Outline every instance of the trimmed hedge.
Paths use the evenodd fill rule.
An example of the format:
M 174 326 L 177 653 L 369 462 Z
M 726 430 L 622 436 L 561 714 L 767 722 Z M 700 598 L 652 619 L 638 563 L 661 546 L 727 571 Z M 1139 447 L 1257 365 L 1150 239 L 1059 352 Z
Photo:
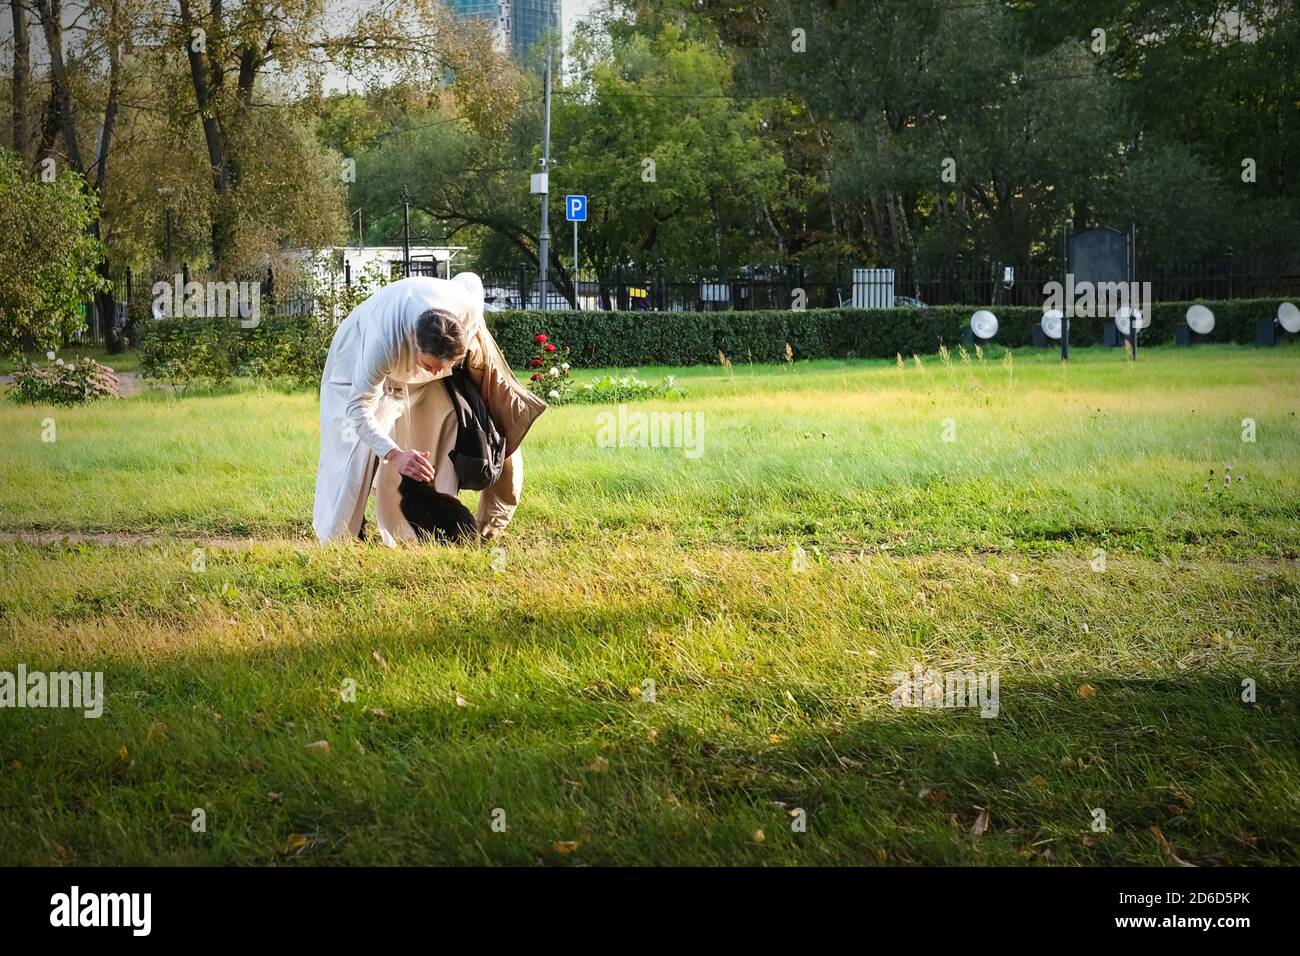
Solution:
M 962 343 L 974 306 L 948 306 L 919 309 L 848 309 L 694 312 L 572 312 L 500 311 L 486 316 L 490 329 L 512 365 L 520 367 L 533 348 L 533 336 L 541 331 L 572 351 L 570 361 L 579 368 L 717 364 L 719 351 L 735 362 L 783 362 L 788 342 L 796 359 L 843 358 L 889 358 L 937 352 L 941 345 L 953 348 Z M 1212 341 L 1253 344 L 1257 322 L 1275 317 L 1280 299 L 1205 301 L 1216 316 Z M 1000 324 L 995 344 L 1010 348 L 1029 345 L 1043 311 L 1038 307 L 993 306 Z M 1140 332 L 1139 347 L 1174 342 L 1174 326 L 1183 320 L 1191 302 L 1154 304 L 1151 325 Z M 1080 347 L 1102 344 L 1104 318 L 1075 318 L 1070 321 L 1072 345 Z
M 304 387 L 319 385 L 333 330 L 309 316 L 274 316 L 263 319 L 254 329 L 244 329 L 235 321 L 227 319 L 193 318 L 150 319 L 137 326 L 142 373 L 145 377 L 164 380 L 180 388 L 197 383 L 220 384 L 232 376 L 259 378 L 287 378 Z
M 659 365 L 680 366 L 719 363 L 719 351 L 735 362 L 785 362 L 788 343 L 796 360 L 828 358 L 886 358 L 935 353 L 942 344 L 953 349 L 962 342 L 974 307 L 946 306 L 921 309 L 863 310 L 851 309 L 695 312 L 576 312 L 502 311 L 487 314 L 488 325 L 513 368 L 522 369 L 537 347 L 533 337 L 542 331 L 568 350 L 575 368 L 627 368 Z M 288 378 L 307 388 L 319 384 L 333 330 L 309 315 L 265 318 L 255 329 L 243 330 L 235 321 L 192 318 L 148 320 L 138 327 L 143 374 L 181 386 L 199 381 L 218 384 L 232 376 Z M 1206 301 L 1217 317 L 1212 341 L 1253 344 L 1257 322 L 1275 317 L 1280 299 Z M 1042 313 L 1037 307 L 994 307 L 1000 327 L 994 344 L 1010 348 L 1029 345 Z M 1154 304 L 1151 326 L 1141 331 L 1139 346 L 1173 342 L 1175 325 L 1183 320 L 1190 302 Z M 1105 319 L 1071 319 L 1071 345 L 1082 347 L 1101 343 Z

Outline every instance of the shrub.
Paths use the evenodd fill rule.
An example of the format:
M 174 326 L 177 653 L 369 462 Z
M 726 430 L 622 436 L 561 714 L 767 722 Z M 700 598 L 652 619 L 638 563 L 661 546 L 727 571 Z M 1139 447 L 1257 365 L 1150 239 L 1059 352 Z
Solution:
M 934 354 L 942 344 L 952 348 L 961 343 L 975 306 L 945 306 L 920 309 L 851 309 L 703 312 L 569 312 L 501 311 L 487 314 L 488 325 L 512 365 L 522 365 L 531 356 L 537 328 L 547 327 L 552 337 L 568 343 L 572 364 L 587 368 L 714 364 L 720 351 L 734 361 L 779 363 L 787 361 L 787 342 L 793 359 L 848 358 L 892 358 L 897 354 Z M 1274 317 L 1279 299 L 1207 301 L 1217 317 L 1213 340 L 1246 344 L 1254 341 L 1256 322 Z M 1030 344 L 1042 310 L 1036 307 L 994 306 L 1000 325 L 995 344 L 1011 348 Z M 1141 332 L 1138 346 L 1170 343 L 1191 302 L 1164 302 L 1152 307 L 1152 325 Z M 1104 318 L 1072 318 L 1071 343 L 1080 347 L 1101 343 Z
M 288 378 L 301 387 L 314 387 L 319 384 L 334 328 L 307 315 L 264 318 L 255 328 L 242 329 L 236 321 L 193 317 L 149 320 L 139 327 L 141 369 L 144 377 L 166 381 L 178 390 L 197 384 L 222 385 L 233 375 L 264 379 Z
M 82 301 L 107 286 L 96 270 L 104 249 L 88 230 L 97 217 L 97 201 L 82 177 L 65 169 L 49 182 L 31 175 L 23 158 L 8 148 L 0 148 L 0 353 L 13 354 L 35 347 L 51 347 L 83 326 Z
M 528 386 L 554 405 L 550 390 L 560 392 L 560 403 L 573 400 L 571 374 L 550 377 L 548 363 L 563 355 L 555 367 L 618 368 L 716 363 L 720 353 L 737 362 L 785 363 L 789 361 L 831 358 L 883 358 L 936 353 L 942 345 L 953 349 L 963 341 L 974 306 L 948 306 L 919 309 L 847 309 L 685 313 L 663 312 L 568 312 L 504 311 L 487 313 L 488 326 L 513 368 L 523 368 Z M 266 317 L 257 328 L 244 330 L 230 320 L 179 318 L 146 321 L 139 327 L 143 375 L 182 387 L 199 382 L 219 385 L 232 375 L 290 379 L 304 388 L 318 385 L 335 326 L 310 316 Z M 1216 316 L 1215 342 L 1253 343 L 1257 321 L 1274 318 L 1279 299 L 1208 301 Z M 1009 348 L 1029 345 L 1042 311 L 1034 307 L 995 306 L 1000 326 L 995 344 Z M 1139 346 L 1170 343 L 1191 302 L 1154 304 L 1151 325 L 1141 332 Z M 1105 320 L 1101 318 L 1072 318 L 1071 343 L 1077 346 L 1100 344 Z M 567 343 L 563 350 L 544 352 L 554 339 Z M 541 328 L 546 328 L 547 342 L 535 341 Z M 550 382 L 530 378 L 541 369 Z
M 656 398 L 685 398 L 685 390 L 676 385 L 673 376 L 666 376 L 660 386 L 654 386 L 633 376 L 620 377 L 608 376 L 588 383 L 575 392 L 572 401 L 583 404 L 618 403 Z
M 193 318 L 148 320 L 139 330 L 141 371 L 145 377 L 165 381 L 178 391 L 198 384 L 223 385 L 235 371 L 238 352 L 240 330 L 238 324 L 229 320 Z
M 24 359 L 13 375 L 13 399 L 22 404 L 74 405 L 107 397 L 120 397 L 119 383 L 113 369 L 82 356 L 69 363 L 55 358 L 52 352 L 48 354 L 51 364 L 39 366 Z

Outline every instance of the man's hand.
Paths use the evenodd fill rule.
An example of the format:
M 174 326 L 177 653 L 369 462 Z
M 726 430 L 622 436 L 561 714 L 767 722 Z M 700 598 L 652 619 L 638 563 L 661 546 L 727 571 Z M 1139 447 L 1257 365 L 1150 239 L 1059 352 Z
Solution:
M 402 451 L 398 450 L 390 453 L 385 460 L 390 466 L 395 467 L 399 474 L 407 476 L 417 481 L 428 482 L 434 480 L 435 472 L 429 460 L 429 452 L 410 450 Z

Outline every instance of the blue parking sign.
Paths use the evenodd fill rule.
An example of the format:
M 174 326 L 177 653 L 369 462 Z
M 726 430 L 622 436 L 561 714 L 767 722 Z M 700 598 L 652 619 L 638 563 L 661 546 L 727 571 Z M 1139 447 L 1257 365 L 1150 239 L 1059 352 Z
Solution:
M 586 221 L 587 217 L 587 196 L 583 195 L 574 195 L 570 194 L 565 196 L 566 220 L 577 222 Z

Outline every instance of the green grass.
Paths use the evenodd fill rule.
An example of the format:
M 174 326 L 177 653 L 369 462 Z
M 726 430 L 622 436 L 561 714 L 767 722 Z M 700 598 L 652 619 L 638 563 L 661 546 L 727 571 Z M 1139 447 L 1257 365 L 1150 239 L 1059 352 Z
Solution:
M 638 407 L 704 413 L 703 455 L 689 460 L 680 449 L 596 448 L 596 407 L 553 408 L 528 437 L 526 497 L 501 556 L 480 548 L 317 547 L 307 540 L 316 451 L 315 396 L 247 385 L 177 400 L 163 391 L 71 411 L 1 405 L 0 530 L 151 534 L 159 544 L 0 544 L 0 669 L 103 670 L 106 713 L 0 709 L 0 859 L 21 863 L 946 863 L 1171 864 L 1175 856 L 1200 865 L 1300 863 L 1300 567 L 1300 353 L 1228 348 L 1146 350 L 1135 367 L 1114 352 L 1080 351 L 1066 371 L 1044 354 L 941 363 L 822 362 L 796 366 L 637 370 L 643 379 L 675 374 L 688 399 Z M 915 666 L 999 673 L 999 715 L 891 707 L 892 675 Z M 789 548 L 807 549 L 807 570 L 793 571 Z M 1092 832 L 1093 808 L 1105 809 L 1109 831 Z M 191 832 L 193 809 L 206 810 L 207 832 Z M 806 811 L 807 832 L 791 831 L 793 808 Z M 46 417 L 55 418 L 57 442 L 40 442 Z M 1257 441 L 1242 442 L 1242 419 L 1255 420 Z M 208 539 L 247 536 L 253 543 L 217 547 Z M 1244 679 L 1257 683 L 1257 702 L 1241 702 Z M 986 809 L 987 831 L 969 832 Z

